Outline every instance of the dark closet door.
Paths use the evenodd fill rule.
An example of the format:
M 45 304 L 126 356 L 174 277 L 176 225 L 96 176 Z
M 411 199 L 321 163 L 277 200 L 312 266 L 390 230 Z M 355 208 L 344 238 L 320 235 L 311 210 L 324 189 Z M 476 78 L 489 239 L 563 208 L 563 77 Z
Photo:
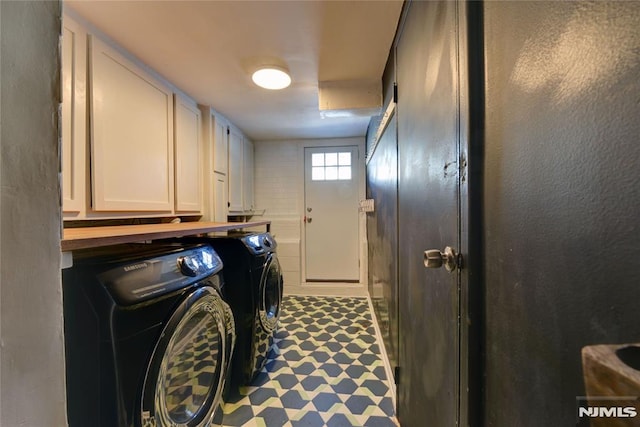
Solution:
M 425 250 L 452 248 L 458 253 L 461 249 L 461 219 L 466 217 L 461 200 L 461 175 L 463 152 L 461 138 L 460 55 L 459 8 L 465 6 L 456 2 L 417 1 L 407 5 L 408 9 L 397 45 L 398 125 L 399 186 L 398 191 L 399 241 L 399 306 L 400 327 L 398 403 L 398 416 L 403 427 L 424 426 L 453 427 L 459 422 L 460 338 L 459 320 L 460 310 L 460 270 L 449 271 L 444 268 L 425 268 Z

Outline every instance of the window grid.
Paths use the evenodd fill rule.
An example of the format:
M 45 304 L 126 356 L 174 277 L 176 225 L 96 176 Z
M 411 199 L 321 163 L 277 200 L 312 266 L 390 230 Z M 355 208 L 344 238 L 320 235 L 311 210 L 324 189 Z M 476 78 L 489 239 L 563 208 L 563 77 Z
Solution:
M 312 153 L 311 162 L 311 174 L 312 181 L 352 180 L 351 159 L 351 152 L 330 152 L 328 153 Z

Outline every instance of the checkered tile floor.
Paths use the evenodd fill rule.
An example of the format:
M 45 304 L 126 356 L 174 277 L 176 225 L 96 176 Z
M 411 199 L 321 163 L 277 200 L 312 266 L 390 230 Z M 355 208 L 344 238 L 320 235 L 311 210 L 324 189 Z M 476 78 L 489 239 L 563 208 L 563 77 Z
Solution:
M 239 398 L 224 403 L 223 426 L 309 427 L 386 426 L 397 426 L 391 394 L 366 298 L 290 296 L 285 296 L 277 333 L 267 363 L 252 385 L 241 389 Z

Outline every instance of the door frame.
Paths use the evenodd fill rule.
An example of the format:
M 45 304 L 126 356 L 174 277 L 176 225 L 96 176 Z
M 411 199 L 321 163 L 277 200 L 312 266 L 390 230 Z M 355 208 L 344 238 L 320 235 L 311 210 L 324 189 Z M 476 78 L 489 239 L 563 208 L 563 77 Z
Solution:
M 305 214 L 304 210 L 305 196 L 305 148 L 312 148 L 357 146 L 358 152 L 356 175 L 358 180 L 358 196 L 361 201 L 366 197 L 365 187 L 366 183 L 365 168 L 365 137 L 350 137 L 352 138 L 318 139 L 302 140 L 298 146 L 298 169 L 299 195 L 298 199 L 300 224 L 300 251 L 301 255 L 300 264 L 300 289 L 320 295 L 344 295 L 367 296 L 367 286 L 366 279 L 368 275 L 367 265 L 366 216 L 364 212 L 358 212 L 358 240 L 360 265 L 359 270 L 359 283 L 328 283 L 306 282 L 306 236 L 303 219 Z
M 360 260 L 362 256 L 360 245 L 360 226 L 359 204 L 361 198 L 357 170 L 360 158 L 358 145 L 344 146 L 310 147 L 304 148 L 305 163 L 304 167 L 305 179 L 305 187 L 303 207 L 303 228 L 305 235 L 305 264 L 306 270 L 305 279 L 307 283 L 361 283 L 360 272 Z M 316 181 L 313 177 L 312 158 L 318 154 L 332 153 L 336 156 L 345 152 L 350 155 L 349 169 L 351 174 L 348 180 L 340 180 L 337 175 L 334 179 Z M 307 222 L 305 218 L 314 218 L 313 223 Z M 311 207 L 314 212 L 308 212 Z
M 459 189 L 460 217 L 460 246 L 463 258 L 462 270 L 459 279 L 460 300 L 459 389 L 459 426 L 475 426 L 483 424 L 483 375 L 485 363 L 484 358 L 484 244 L 483 219 L 484 121 L 485 107 L 484 90 L 484 34 L 483 3 L 458 0 L 459 61 L 460 119 L 459 140 L 460 160 L 462 164 Z

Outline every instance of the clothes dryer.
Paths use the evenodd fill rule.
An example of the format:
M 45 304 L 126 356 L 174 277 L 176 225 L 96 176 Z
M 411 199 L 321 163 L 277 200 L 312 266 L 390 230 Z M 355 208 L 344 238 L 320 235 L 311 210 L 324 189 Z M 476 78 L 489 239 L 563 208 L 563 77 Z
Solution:
M 176 245 L 134 244 L 74 252 L 73 267 L 63 270 L 63 284 L 68 420 L 71 427 L 101 426 L 105 427 L 124 426 L 207 426 L 211 424 L 223 390 L 235 339 L 235 327 L 231 310 L 222 297 L 223 284 L 222 261 L 209 245 Z
M 234 388 L 251 382 L 264 366 L 271 348 L 280 313 L 283 293 L 283 278 L 276 251 L 277 243 L 270 233 L 235 232 L 224 236 L 189 238 L 188 241 L 205 242 L 213 247 L 222 259 L 225 266 L 224 275 L 228 300 L 234 315 L 236 324 L 237 342 L 231 368 L 231 384 Z

